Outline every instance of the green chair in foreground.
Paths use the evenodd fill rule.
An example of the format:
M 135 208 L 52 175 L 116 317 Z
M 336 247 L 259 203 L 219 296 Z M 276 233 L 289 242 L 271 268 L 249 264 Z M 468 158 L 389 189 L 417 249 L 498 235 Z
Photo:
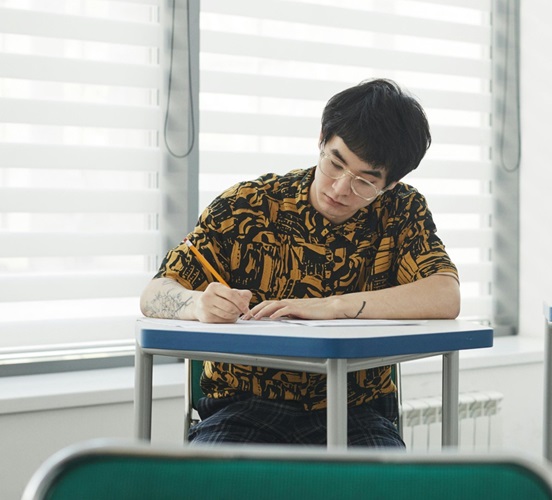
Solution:
M 380 500 L 539 500 L 552 499 L 552 485 L 549 472 L 542 464 L 511 456 L 472 456 L 445 454 L 416 456 L 409 453 L 361 450 L 333 451 L 325 448 L 226 446 L 164 448 L 138 443 L 117 444 L 104 441 L 75 446 L 59 453 L 43 464 L 31 479 L 23 495 L 23 500 L 74 500 L 139 499 L 280 500 L 334 499 L 345 500 L 375 499 Z

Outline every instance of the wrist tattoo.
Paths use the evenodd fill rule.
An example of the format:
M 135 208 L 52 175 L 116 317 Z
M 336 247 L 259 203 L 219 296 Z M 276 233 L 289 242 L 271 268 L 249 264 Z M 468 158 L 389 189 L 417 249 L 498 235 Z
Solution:
M 149 316 L 157 318 L 173 319 L 177 318 L 179 311 L 188 307 L 193 302 L 193 298 L 191 297 L 184 299 L 181 293 L 169 291 L 165 293 L 157 293 L 151 302 L 150 302 L 148 310 Z

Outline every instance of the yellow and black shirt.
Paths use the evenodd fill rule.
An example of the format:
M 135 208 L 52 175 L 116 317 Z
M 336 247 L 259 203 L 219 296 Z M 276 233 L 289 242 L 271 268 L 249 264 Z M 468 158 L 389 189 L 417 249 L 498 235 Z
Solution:
M 436 273 L 458 273 L 439 238 L 430 212 L 422 195 L 410 186 L 400 183 L 340 225 L 334 225 L 314 209 L 308 200 L 308 192 L 314 176 L 314 168 L 306 170 L 296 170 L 284 175 L 268 174 L 255 180 L 241 183 L 229 189 L 213 201 L 201 216 L 195 229 L 187 236 L 233 288 L 252 290 L 253 295 L 251 307 L 265 300 L 291 298 L 321 297 L 387 288 L 415 281 Z M 307 411 L 326 407 L 325 375 L 205 361 L 202 388 L 209 397 L 218 398 L 245 392 L 267 398 L 301 401 Z M 170 277 L 189 289 L 204 290 L 214 279 L 197 261 L 186 245 L 181 244 L 167 254 L 156 277 Z M 350 373 L 348 377 L 348 405 L 358 405 L 396 390 L 390 375 L 390 366 Z

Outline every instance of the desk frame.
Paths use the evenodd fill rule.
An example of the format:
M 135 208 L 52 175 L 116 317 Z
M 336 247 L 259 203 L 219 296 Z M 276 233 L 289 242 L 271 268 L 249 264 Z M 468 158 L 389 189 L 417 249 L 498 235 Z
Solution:
M 153 357 L 159 355 L 195 360 L 206 360 L 238 363 L 262 367 L 288 369 L 318 373 L 325 373 L 327 377 L 327 396 L 328 448 L 347 447 L 347 373 L 353 371 L 398 363 L 410 360 L 439 355 L 443 356 L 442 387 L 442 447 L 453 447 L 458 445 L 459 364 L 459 351 L 414 354 L 356 359 L 318 359 L 248 355 L 244 354 L 224 354 L 216 352 L 206 352 L 143 348 L 137 341 L 136 349 L 135 390 L 135 432 L 137 438 L 147 440 L 151 438 Z

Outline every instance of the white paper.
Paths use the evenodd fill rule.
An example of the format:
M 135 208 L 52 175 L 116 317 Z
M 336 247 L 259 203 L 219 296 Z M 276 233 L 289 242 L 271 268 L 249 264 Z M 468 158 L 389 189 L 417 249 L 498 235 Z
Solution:
M 207 330 L 216 327 L 223 327 L 226 329 L 240 329 L 252 327 L 272 327 L 299 326 L 320 327 L 335 327 L 342 326 L 346 327 L 371 326 L 383 326 L 414 325 L 423 324 L 427 322 L 426 320 L 395 320 L 373 319 L 342 319 L 320 320 L 313 320 L 284 317 L 276 319 L 263 318 L 259 320 L 246 320 L 240 319 L 235 323 L 202 323 L 198 321 L 172 320 L 154 319 L 156 324 L 165 324 L 168 326 L 179 328 L 191 328 L 195 330 Z
M 426 322 L 425 320 L 401 320 L 367 319 L 343 319 L 321 320 L 310 320 L 286 318 L 281 320 L 282 322 L 307 326 L 317 327 L 332 326 L 386 326 L 409 325 L 422 324 Z

